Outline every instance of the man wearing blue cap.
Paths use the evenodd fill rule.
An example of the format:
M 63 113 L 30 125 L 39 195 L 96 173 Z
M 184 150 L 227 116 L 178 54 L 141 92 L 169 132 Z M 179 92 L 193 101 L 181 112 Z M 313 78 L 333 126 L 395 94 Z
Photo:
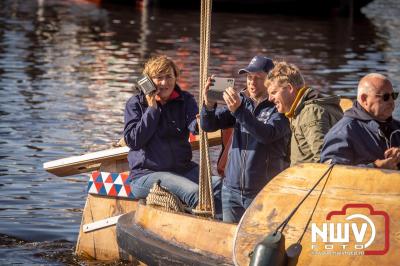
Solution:
M 273 60 L 263 56 L 255 56 L 246 68 L 240 69 L 239 74 L 247 73 L 247 87 L 239 93 L 231 87 L 227 88 L 223 94 L 223 99 L 228 107 L 216 108 L 217 104 L 206 96 L 211 83 L 211 78 L 205 88 L 203 107 L 201 111 L 200 121 L 202 128 L 206 131 L 214 131 L 219 129 L 234 128 L 233 137 L 225 173 L 225 178 L 223 183 L 222 194 L 223 221 L 234 223 L 238 222 L 246 209 L 260 190 L 276 175 L 289 166 L 288 153 L 290 134 L 289 122 L 286 117 L 278 112 L 274 104 L 268 101 L 268 94 L 264 82 L 268 72 L 274 67 Z

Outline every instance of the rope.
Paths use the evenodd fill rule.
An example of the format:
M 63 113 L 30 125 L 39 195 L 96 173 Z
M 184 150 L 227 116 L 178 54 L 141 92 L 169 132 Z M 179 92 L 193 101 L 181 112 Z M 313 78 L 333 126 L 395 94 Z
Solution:
M 177 196 L 170 192 L 164 187 L 160 186 L 161 181 L 159 179 L 157 182 L 153 184 L 153 186 L 150 190 L 149 194 L 146 198 L 146 204 L 152 206 L 156 206 L 161 207 L 167 210 L 168 211 L 180 212 L 184 212 L 185 210 L 184 206 L 180 200 Z
M 301 236 L 300 237 L 297 242 L 297 244 L 300 244 L 304 236 L 311 221 L 315 211 L 317 207 L 322 195 L 328 181 L 330 176 L 330 173 L 329 173 L 322 188 L 317 200 L 314 206 L 313 211 L 312 211 L 310 216 L 304 229 Z M 333 167 L 329 169 L 331 173 Z
M 213 192 L 211 180 L 211 172 L 208 142 L 207 134 L 199 126 L 200 157 L 199 170 L 200 168 L 199 177 L 199 201 L 197 207 L 193 212 L 199 215 L 215 217 L 215 213 Z M 200 67 L 199 86 L 200 90 L 199 95 L 199 109 L 201 109 L 203 102 L 203 90 L 206 84 L 208 75 L 208 71 L 210 48 L 211 13 L 212 7 L 212 0 L 201 0 L 200 33 Z
M 331 172 L 335 164 L 333 164 L 329 166 L 329 167 L 316 183 L 303 198 L 298 204 L 292 211 L 286 219 L 279 225 L 275 231 L 275 234 L 279 230 L 282 232 L 290 220 L 300 207 L 302 204 L 323 179 L 327 174 Z M 317 203 L 318 205 L 318 202 Z

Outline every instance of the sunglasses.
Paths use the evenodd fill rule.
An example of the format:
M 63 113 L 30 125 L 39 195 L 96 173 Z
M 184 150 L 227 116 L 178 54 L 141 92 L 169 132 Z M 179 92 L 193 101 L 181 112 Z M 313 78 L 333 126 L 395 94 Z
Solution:
M 398 92 L 391 92 L 393 93 L 378 94 L 374 94 L 377 96 L 382 97 L 383 101 L 389 101 L 390 97 L 391 98 L 394 100 L 396 100 L 399 94 Z

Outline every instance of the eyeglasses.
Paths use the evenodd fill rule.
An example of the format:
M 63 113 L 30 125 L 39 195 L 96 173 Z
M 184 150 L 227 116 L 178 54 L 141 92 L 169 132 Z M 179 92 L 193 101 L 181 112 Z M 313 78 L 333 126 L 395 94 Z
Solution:
M 391 92 L 393 93 L 378 94 L 374 94 L 377 96 L 382 97 L 383 101 L 389 101 L 390 97 L 391 98 L 394 100 L 396 100 L 399 94 L 398 92 Z

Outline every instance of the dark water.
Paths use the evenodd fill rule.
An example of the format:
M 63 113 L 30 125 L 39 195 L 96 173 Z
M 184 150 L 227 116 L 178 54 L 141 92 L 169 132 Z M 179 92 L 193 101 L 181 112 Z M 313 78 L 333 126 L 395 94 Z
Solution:
M 0 0 L 0 264 L 47 264 L 56 265 L 89 263 L 73 257 L 72 253 L 77 236 L 86 193 L 86 174 L 63 178 L 53 176 L 42 169 L 43 162 L 107 148 L 120 137 L 123 126 L 123 107 L 131 92 L 131 82 L 140 72 L 144 60 L 153 54 L 164 53 L 174 58 L 182 70 L 181 86 L 197 95 L 199 59 L 199 13 L 194 11 L 152 9 L 147 11 L 137 6 L 106 5 L 100 6 L 81 0 L 70 1 L 62 0 Z M 262 54 L 287 60 L 300 66 L 309 84 L 326 92 L 354 97 L 357 80 L 368 72 L 377 71 L 389 76 L 397 89 L 400 82 L 400 6 L 396 0 L 377 0 L 363 10 L 365 17 L 355 19 L 347 18 L 306 18 L 276 15 L 258 15 L 218 13 L 213 15 L 210 72 L 237 78 L 239 85 L 245 80 L 236 74 L 238 68 L 245 66 L 253 55 Z

